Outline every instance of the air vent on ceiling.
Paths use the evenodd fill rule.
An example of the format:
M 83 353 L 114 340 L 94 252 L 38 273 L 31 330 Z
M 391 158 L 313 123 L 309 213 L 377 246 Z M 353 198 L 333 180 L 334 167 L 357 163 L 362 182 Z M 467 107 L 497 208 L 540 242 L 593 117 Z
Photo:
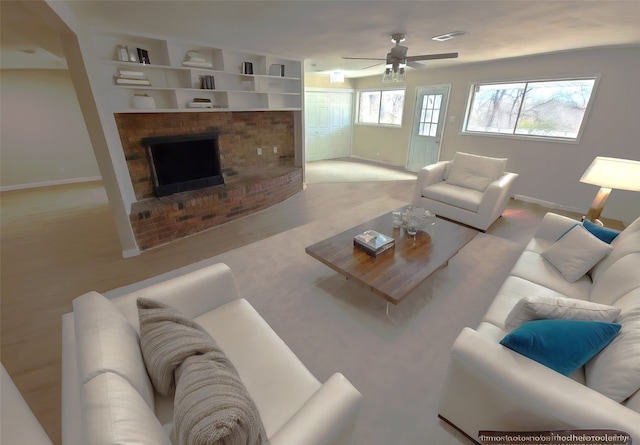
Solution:
M 432 37 L 432 40 L 436 41 L 440 41 L 440 42 L 449 40 L 459 36 L 465 35 L 467 33 L 464 31 L 454 31 L 441 35 Z

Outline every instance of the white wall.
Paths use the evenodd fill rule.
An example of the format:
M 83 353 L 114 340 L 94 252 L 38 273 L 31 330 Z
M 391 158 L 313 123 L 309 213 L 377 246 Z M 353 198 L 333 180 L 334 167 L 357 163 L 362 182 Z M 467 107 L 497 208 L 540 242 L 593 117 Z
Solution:
M 356 126 L 353 141 L 353 154 L 371 159 L 390 160 L 397 165 L 404 165 L 408 147 L 416 87 L 423 85 L 451 84 L 448 119 L 455 117 L 455 122 L 447 122 L 443 133 L 440 159 L 451 159 L 456 151 L 509 158 L 508 169 L 521 174 L 514 193 L 543 201 L 554 203 L 566 208 L 586 211 L 597 191 L 597 187 L 580 183 L 579 178 L 595 156 L 600 155 L 640 160 L 640 145 L 637 134 L 640 122 L 636 110 L 640 100 L 638 80 L 640 73 L 640 48 L 586 50 L 465 65 L 447 69 L 409 71 L 402 130 L 393 130 Z M 577 144 L 560 143 L 485 136 L 463 135 L 461 129 L 468 98 L 469 86 L 473 82 L 544 78 L 593 74 L 602 74 L 581 141 Z M 629 222 L 640 216 L 640 193 L 613 190 L 602 216 Z M 355 88 L 381 86 L 380 77 L 359 80 Z
M 0 135 L 0 185 L 3 189 L 45 184 L 68 182 L 86 178 L 95 179 L 100 175 L 89 137 L 68 70 L 43 70 L 0 70 L 2 113 Z

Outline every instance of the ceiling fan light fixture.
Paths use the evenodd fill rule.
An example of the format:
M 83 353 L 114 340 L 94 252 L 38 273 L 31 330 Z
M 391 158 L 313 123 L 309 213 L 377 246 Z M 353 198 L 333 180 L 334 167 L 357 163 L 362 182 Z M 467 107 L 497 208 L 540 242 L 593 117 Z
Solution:
M 454 31 L 448 33 L 432 37 L 432 40 L 441 42 L 445 41 L 467 34 L 465 31 Z
M 396 43 L 397 44 L 406 40 L 406 35 L 403 33 L 392 33 L 390 37 L 392 42 Z
M 383 74 L 382 79 L 382 83 L 397 83 L 406 81 L 406 75 L 405 64 L 398 64 L 396 63 L 391 66 L 387 65 Z

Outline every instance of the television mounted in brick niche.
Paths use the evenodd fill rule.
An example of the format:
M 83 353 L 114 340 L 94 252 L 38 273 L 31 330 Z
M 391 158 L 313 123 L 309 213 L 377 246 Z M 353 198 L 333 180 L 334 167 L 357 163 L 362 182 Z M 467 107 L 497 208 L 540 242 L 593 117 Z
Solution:
M 164 136 L 143 138 L 141 143 L 145 146 L 151 171 L 154 190 L 157 197 L 170 195 L 175 193 L 224 184 L 222 172 L 217 132 L 207 132 L 204 133 Z

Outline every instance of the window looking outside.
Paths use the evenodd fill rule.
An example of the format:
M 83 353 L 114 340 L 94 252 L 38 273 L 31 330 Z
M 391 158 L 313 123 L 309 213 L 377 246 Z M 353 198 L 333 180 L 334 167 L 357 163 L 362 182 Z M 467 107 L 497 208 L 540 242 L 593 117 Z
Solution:
M 523 82 L 494 84 L 481 84 L 473 85 L 465 123 L 464 132 L 474 132 L 550 138 L 573 140 L 577 140 L 592 94 L 596 77 L 577 79 Z
M 358 93 L 358 111 L 357 122 L 367 124 L 377 124 L 401 126 L 404 102 L 405 90 L 400 88 L 399 90 L 388 90 L 362 91 Z
M 443 94 L 425 94 L 423 97 L 423 102 L 421 108 L 421 114 L 419 124 L 418 134 L 422 136 L 428 136 L 435 137 L 437 134 L 437 130 Z

